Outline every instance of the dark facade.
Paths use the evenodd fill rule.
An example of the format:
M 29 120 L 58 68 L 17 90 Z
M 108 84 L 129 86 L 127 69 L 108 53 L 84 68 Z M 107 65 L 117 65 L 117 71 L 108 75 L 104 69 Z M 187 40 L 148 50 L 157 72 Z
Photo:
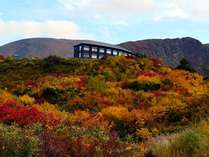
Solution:
M 98 59 L 103 58 L 103 57 L 108 55 L 115 56 L 134 56 L 134 54 L 130 51 L 126 49 L 122 48 L 121 47 L 108 44 L 102 43 L 81 43 L 79 44 L 74 46 L 74 57 L 77 58 L 87 58 Z

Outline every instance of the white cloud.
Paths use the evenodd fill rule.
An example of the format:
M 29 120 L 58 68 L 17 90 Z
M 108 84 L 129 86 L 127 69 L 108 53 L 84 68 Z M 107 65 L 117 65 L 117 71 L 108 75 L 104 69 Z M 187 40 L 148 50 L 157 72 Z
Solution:
M 102 17 L 109 20 L 124 20 L 128 21 L 141 19 L 146 18 L 158 21 L 164 19 L 185 19 L 203 21 L 209 21 L 209 0 L 56 0 L 61 4 L 73 15 L 85 17 Z
M 74 15 L 79 15 L 96 17 L 101 16 L 115 19 L 116 18 L 127 18 L 133 15 L 133 13 L 145 12 L 144 11 L 155 9 L 154 8 L 154 0 L 106 0 L 56 0 L 60 3 L 67 9 L 72 13 L 74 13 Z
M 68 38 L 72 39 L 79 38 L 92 38 L 90 35 L 83 33 L 79 30 L 79 28 L 74 22 L 70 21 L 40 21 L 42 22 L 34 21 L 6 21 L 0 20 L 0 34 L 1 38 L 6 37 L 14 36 L 21 39 L 22 38 L 41 37 L 45 37 L 64 38 Z
M 158 6 L 159 14 L 158 13 L 155 17 L 155 19 L 159 20 L 164 19 L 186 19 L 196 21 L 209 21 L 209 0 L 168 0 L 159 0 Z

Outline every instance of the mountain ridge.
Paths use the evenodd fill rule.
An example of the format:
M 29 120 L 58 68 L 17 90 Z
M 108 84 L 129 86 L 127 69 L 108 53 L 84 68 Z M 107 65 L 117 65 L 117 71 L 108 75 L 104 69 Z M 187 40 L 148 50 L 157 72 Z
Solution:
M 199 40 L 189 37 L 182 38 L 169 39 L 171 38 L 164 39 L 148 39 L 144 40 L 132 41 L 124 42 L 117 45 L 127 49 L 128 49 L 136 53 L 140 53 L 150 57 L 162 59 L 165 63 L 173 67 L 177 66 L 182 58 L 186 58 L 190 62 L 193 67 L 199 71 L 204 71 L 201 69 L 207 69 L 209 64 L 209 44 L 202 44 Z M 34 57 L 43 58 L 47 57 L 51 55 L 56 55 L 62 57 L 73 57 L 73 46 L 82 42 L 84 42 L 87 40 L 73 40 L 65 39 L 43 38 L 30 38 L 28 39 L 24 39 L 16 41 L 0 46 L 0 55 L 6 56 L 17 55 L 21 58 L 29 58 Z M 95 42 L 97 41 L 92 41 Z
M 156 58 L 160 58 L 167 64 L 173 67 L 177 66 L 182 58 L 186 58 L 191 64 L 193 67 L 199 71 L 201 71 L 206 68 L 209 64 L 209 44 L 202 44 L 199 40 L 189 37 L 184 37 L 186 38 L 166 39 L 152 39 L 135 41 L 127 42 L 119 44 L 121 46 L 131 50 L 132 51 L 136 53 L 141 53 L 147 55 L 147 56 Z

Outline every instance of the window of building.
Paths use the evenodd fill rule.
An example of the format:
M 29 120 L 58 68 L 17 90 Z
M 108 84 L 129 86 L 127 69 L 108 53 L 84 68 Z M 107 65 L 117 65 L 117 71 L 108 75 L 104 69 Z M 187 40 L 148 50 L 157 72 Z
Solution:
M 83 50 L 82 49 L 82 46 L 79 46 L 79 51 Z
M 122 56 L 123 54 L 123 52 L 121 50 L 119 53 L 119 56 Z
M 90 50 L 89 46 L 84 46 L 84 51 L 90 51 Z
M 101 53 L 105 53 L 105 49 L 104 48 L 100 48 L 99 51 Z
M 113 55 L 118 55 L 118 53 L 115 49 L 113 52 Z
M 83 56 L 85 58 L 89 58 L 90 57 L 89 53 L 84 53 Z
M 107 49 L 106 53 L 108 54 L 112 54 L 111 49 Z
M 92 54 L 92 58 L 95 59 L 97 58 L 97 54 Z
M 92 52 L 97 52 L 98 48 L 96 47 L 92 47 Z
M 83 57 L 82 56 L 81 52 L 80 54 L 79 52 L 79 58 Z

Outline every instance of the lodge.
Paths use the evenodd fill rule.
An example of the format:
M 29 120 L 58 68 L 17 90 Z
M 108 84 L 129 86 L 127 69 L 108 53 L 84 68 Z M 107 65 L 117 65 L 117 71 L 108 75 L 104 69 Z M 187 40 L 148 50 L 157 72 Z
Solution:
M 89 41 L 85 41 L 87 42 L 83 42 L 74 46 L 74 57 L 77 58 L 85 58 L 100 59 L 104 57 L 105 56 L 109 56 L 107 55 L 114 56 L 134 56 L 136 55 L 132 52 L 126 49 L 119 46 L 109 44 L 105 43 Z

